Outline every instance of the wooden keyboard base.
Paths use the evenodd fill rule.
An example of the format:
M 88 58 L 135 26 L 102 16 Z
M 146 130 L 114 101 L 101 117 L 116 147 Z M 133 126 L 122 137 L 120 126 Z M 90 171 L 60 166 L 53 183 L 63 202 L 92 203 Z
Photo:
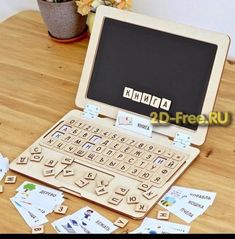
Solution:
M 38 180 L 59 189 L 102 205 L 125 215 L 137 219 L 143 219 L 173 183 L 190 165 L 199 153 L 198 149 L 190 147 L 181 153 L 189 155 L 180 168 L 169 179 L 162 187 L 158 187 L 152 183 L 152 185 L 140 179 L 138 180 L 132 177 L 128 177 L 117 172 L 103 168 L 91 163 L 83 158 L 75 157 L 75 160 L 65 161 L 66 153 L 58 151 L 43 146 L 42 142 L 53 130 L 60 122 L 65 122 L 72 118 L 80 118 L 81 112 L 77 110 L 73 110 L 66 115 L 32 145 L 27 149 L 16 159 L 10 165 L 11 169 Z M 158 141 L 160 136 L 154 134 L 151 139 L 142 136 L 138 136 L 133 133 L 118 129 L 119 134 L 127 134 L 139 140 L 149 141 L 151 143 Z M 117 130 L 113 125 L 113 120 L 97 118 L 94 123 L 111 130 Z M 168 148 L 172 147 L 169 139 L 161 137 L 160 141 L 161 145 Z M 87 121 L 92 124 L 92 120 Z

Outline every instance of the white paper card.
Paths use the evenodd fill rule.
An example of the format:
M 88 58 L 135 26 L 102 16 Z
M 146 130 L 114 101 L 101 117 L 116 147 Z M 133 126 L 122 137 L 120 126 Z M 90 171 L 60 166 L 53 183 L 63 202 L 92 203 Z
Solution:
M 175 186 L 173 186 L 162 198 L 159 202 L 159 205 L 168 210 L 183 220 L 188 223 L 190 223 L 194 220 L 199 216 L 203 214 L 214 201 L 216 194 L 217 193 L 199 190 Z
M 152 134 L 153 127 L 150 122 L 150 119 L 143 118 L 123 111 L 119 111 L 117 117 L 117 119 L 115 125 L 118 127 L 134 132 L 151 138 Z M 131 123 L 125 124 L 120 124 L 119 119 L 132 119 L 132 121 L 128 121 Z
M 7 157 L 3 157 L 0 153 L 0 182 L 8 171 L 9 169 L 9 161 Z
M 38 218 L 37 216 L 30 211 L 24 208 L 21 203 L 14 198 L 12 198 L 10 199 L 13 204 L 24 220 L 28 225 L 28 226 L 32 228 L 33 227 L 39 226 L 48 222 L 47 218 L 45 217 Z
M 189 233 L 190 229 L 190 226 L 179 224 L 161 220 L 159 220 L 151 218 L 145 218 L 139 228 L 138 228 L 130 233 L 135 234 L 185 234 Z
M 48 222 L 46 215 L 52 212 L 56 206 L 61 205 L 64 200 L 62 191 L 57 190 L 37 184 L 30 182 L 26 181 L 17 188 L 17 194 L 11 198 L 11 201 L 20 214 L 28 225 L 32 227 L 38 226 Z
M 52 225 L 58 233 L 73 234 L 77 233 L 82 234 L 90 234 L 94 233 L 105 234 L 109 234 L 118 228 L 113 224 L 113 223 L 92 209 L 88 207 L 85 207 L 71 215 L 53 222 Z

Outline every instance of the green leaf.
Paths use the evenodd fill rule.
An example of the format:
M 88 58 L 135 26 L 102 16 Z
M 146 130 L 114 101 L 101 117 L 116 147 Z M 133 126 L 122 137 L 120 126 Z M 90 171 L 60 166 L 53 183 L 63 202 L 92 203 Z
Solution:
M 34 184 L 26 184 L 25 186 L 24 184 L 24 189 L 27 190 L 31 191 L 37 188 L 36 187 Z

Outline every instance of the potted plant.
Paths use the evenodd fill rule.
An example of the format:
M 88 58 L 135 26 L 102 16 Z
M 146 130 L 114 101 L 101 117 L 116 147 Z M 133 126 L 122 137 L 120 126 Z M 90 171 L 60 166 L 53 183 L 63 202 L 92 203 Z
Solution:
M 88 16 L 87 22 L 89 29 L 90 33 L 91 33 L 96 10 L 100 5 L 104 5 L 121 9 L 125 9 L 129 10 L 130 9 L 132 4 L 132 0 L 76 0 L 76 3 L 78 7 L 78 13 L 82 15 L 83 16 Z
M 79 39 L 85 35 L 87 31 L 87 27 L 86 22 L 88 17 L 79 13 L 76 5 L 75 0 L 37 0 L 42 17 L 47 27 L 49 35 L 55 40 L 65 42 L 70 42 Z

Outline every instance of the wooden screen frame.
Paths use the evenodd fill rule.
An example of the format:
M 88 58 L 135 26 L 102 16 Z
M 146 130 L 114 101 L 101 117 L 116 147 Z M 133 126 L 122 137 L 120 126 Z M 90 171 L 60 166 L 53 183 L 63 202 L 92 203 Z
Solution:
M 141 26 L 193 39 L 206 42 L 217 45 L 217 50 L 208 86 L 201 114 L 208 115 L 213 109 L 220 81 L 228 51 L 230 39 L 227 35 L 215 32 L 197 28 L 169 21 L 159 19 L 127 11 L 120 10 L 112 7 L 100 6 L 97 11 L 89 44 L 80 82 L 75 102 L 77 107 L 84 108 L 86 104 L 93 104 L 100 107 L 100 114 L 113 119 L 116 119 L 118 111 L 122 109 L 120 108 L 96 101 L 87 98 L 87 93 L 94 64 L 102 30 L 104 20 L 106 17 Z M 170 126 L 154 127 L 153 131 L 165 135 L 169 137 L 174 138 L 177 132 L 185 133 L 192 137 L 192 144 L 199 145 L 203 144 L 205 140 L 208 128 L 208 126 L 199 127 L 196 131 L 175 125 L 171 124 Z M 139 114 L 125 110 L 127 112 L 138 115 Z M 140 115 L 145 118 L 150 118 L 144 115 Z

